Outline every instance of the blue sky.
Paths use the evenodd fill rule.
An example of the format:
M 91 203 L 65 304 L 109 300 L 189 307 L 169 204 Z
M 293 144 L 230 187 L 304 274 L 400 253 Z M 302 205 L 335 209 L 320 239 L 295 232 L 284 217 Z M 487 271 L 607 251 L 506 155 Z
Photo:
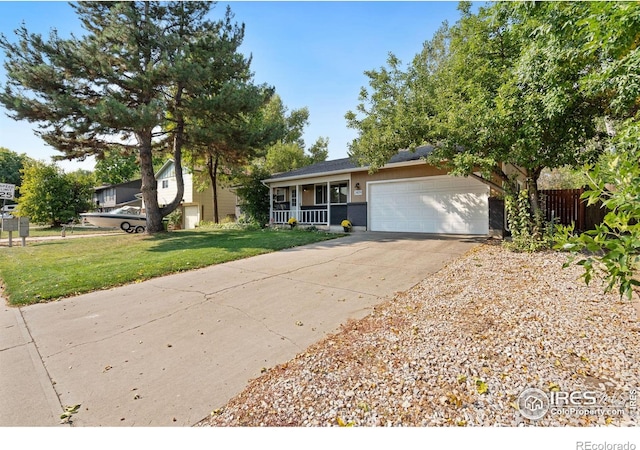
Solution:
M 357 2 L 324 1 L 314 2 L 235 1 L 218 3 L 212 12 L 212 19 L 221 18 L 228 3 L 237 21 L 245 23 L 245 39 L 241 49 L 244 54 L 253 56 L 252 68 L 256 82 L 272 84 L 289 110 L 307 107 L 310 113 L 310 122 L 303 137 L 308 147 L 320 136 L 329 138 L 329 159 L 347 157 L 348 144 L 357 136 L 356 131 L 347 128 L 344 116 L 348 110 L 356 110 L 360 88 L 368 84 L 364 71 L 384 66 L 388 53 L 392 52 L 407 64 L 446 19 L 452 24 L 458 19 L 457 2 L 389 1 Z M 82 30 L 72 8 L 65 2 L 0 2 L 0 31 L 11 39 L 14 31 L 23 21 L 28 30 L 46 35 L 53 27 L 63 36 L 71 33 L 82 34 Z M 33 132 L 33 125 L 26 122 L 16 122 L 6 116 L 6 111 L 0 107 L 0 146 L 46 161 L 57 152 L 43 143 Z M 92 170 L 93 162 L 89 160 L 82 163 L 59 163 L 66 171 L 81 168 Z M 5 83 L 5 70 L 0 67 L 0 82 Z M 4 61 L 4 52 L 0 56 Z

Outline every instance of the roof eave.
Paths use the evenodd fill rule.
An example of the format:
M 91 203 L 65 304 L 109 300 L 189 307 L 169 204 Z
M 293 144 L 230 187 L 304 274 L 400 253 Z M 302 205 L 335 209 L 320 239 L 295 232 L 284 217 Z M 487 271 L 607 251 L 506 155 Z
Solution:
M 365 166 L 361 167 L 357 167 L 349 169 L 344 169 L 333 171 L 327 171 L 310 174 L 287 177 L 273 178 L 263 180 L 264 183 L 269 183 L 287 181 L 292 181 L 304 179 L 311 179 L 335 175 L 345 174 L 349 173 L 367 171 L 369 170 L 369 166 Z M 422 164 L 428 164 L 422 157 L 420 159 L 395 163 L 389 163 L 380 168 L 379 170 Z
M 355 167 L 355 168 L 330 171 L 319 172 L 310 174 L 298 175 L 286 177 L 273 178 L 262 180 L 266 183 L 304 179 L 316 178 L 333 175 L 337 175 L 355 172 L 355 171 L 359 171 L 368 170 L 368 167 Z

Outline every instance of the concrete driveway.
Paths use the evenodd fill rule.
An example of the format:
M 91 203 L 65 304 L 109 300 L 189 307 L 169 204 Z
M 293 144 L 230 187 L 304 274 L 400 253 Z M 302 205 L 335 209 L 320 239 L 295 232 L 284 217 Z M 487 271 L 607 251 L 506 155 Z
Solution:
M 79 426 L 192 426 L 241 391 L 250 379 L 260 376 L 261 370 L 287 361 L 326 335 L 336 331 L 350 318 L 362 318 L 370 312 L 373 306 L 414 285 L 475 245 L 477 240 L 470 238 L 362 232 L 331 241 L 300 247 L 50 303 L 18 308 L 0 308 L 0 397 L 4 400 L 0 413 L 0 426 L 52 426 L 58 424 L 64 406 L 82 404 L 72 423 Z

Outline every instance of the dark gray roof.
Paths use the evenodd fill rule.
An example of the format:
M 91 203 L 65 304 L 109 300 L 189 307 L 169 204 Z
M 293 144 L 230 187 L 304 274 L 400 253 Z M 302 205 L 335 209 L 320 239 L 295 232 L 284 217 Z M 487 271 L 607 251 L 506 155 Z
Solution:
M 116 188 L 126 186 L 128 187 L 139 188 L 141 187 L 142 181 L 141 179 L 135 179 L 137 180 L 132 180 L 125 182 L 114 184 L 104 184 L 100 186 L 94 187 L 94 191 L 98 191 L 111 188 Z
M 276 174 L 269 178 L 271 180 L 294 177 L 300 177 L 333 172 L 340 172 L 355 169 L 364 169 L 368 166 L 359 166 L 352 158 L 344 158 L 333 160 L 320 162 L 315 164 L 290 171 Z M 407 150 L 401 150 L 390 159 L 388 164 L 400 163 L 418 160 L 430 154 L 434 150 L 432 146 L 420 146 L 413 151 Z

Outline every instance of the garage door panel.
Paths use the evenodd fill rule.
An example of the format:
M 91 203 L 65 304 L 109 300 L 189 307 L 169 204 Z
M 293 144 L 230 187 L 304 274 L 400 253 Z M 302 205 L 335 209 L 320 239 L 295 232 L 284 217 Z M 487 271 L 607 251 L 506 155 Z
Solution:
M 199 215 L 199 206 L 186 206 L 184 209 L 184 213 L 185 229 L 195 229 L 198 224 L 200 220 Z
M 372 231 L 395 231 L 464 234 L 488 234 L 488 187 L 475 180 L 445 176 L 439 176 L 428 179 L 393 182 L 374 183 L 369 186 L 370 223 Z

